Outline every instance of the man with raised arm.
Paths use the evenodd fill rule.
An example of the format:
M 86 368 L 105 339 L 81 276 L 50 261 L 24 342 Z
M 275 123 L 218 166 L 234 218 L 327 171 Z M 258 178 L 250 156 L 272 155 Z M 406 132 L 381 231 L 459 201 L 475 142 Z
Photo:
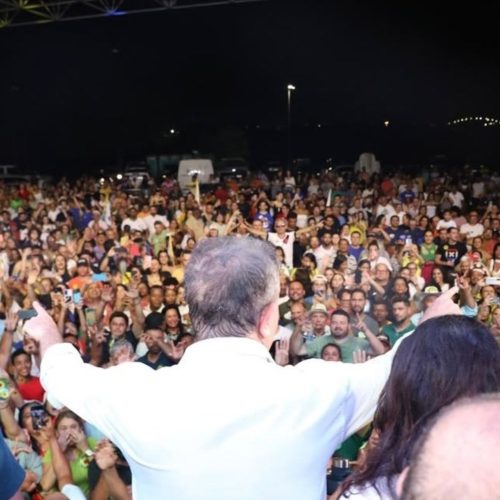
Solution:
M 57 328 L 39 304 L 34 304 L 39 315 L 26 322 L 25 329 L 40 342 L 42 354 L 41 380 L 50 395 L 98 428 L 123 451 L 133 473 L 133 497 L 138 500 L 147 500 L 165 495 L 176 500 L 277 500 L 323 500 L 326 494 L 325 467 L 328 459 L 343 440 L 371 420 L 380 393 L 390 372 L 393 351 L 362 364 L 330 363 L 317 359 L 283 367 L 275 363 L 268 352 L 278 328 L 279 269 L 273 246 L 261 240 L 225 237 L 204 239 L 193 252 L 185 277 L 186 293 L 197 341 L 187 349 L 178 365 L 154 371 L 143 363 L 124 363 L 106 370 L 85 364 L 74 347 L 62 343 Z M 172 356 L 180 356 L 178 347 L 172 346 Z

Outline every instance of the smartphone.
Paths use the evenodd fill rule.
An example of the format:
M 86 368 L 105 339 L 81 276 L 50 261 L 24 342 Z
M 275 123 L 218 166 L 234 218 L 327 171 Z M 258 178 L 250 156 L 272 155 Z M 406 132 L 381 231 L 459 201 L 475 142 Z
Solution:
M 108 278 L 106 273 L 96 273 L 92 275 L 92 281 L 95 282 L 104 282 L 108 281 Z
M 48 419 L 48 415 L 45 409 L 41 405 L 31 406 L 30 412 L 32 420 L 32 425 L 34 430 L 38 430 L 42 429 L 45 425 Z
M 76 304 L 80 302 L 81 298 L 81 294 L 79 290 L 73 290 L 72 295 L 72 299 L 74 304 Z
M 37 311 L 34 309 L 24 309 L 18 311 L 18 316 L 20 320 L 27 320 L 36 316 L 37 316 Z
M 96 314 L 96 310 L 92 308 L 86 308 L 84 312 L 87 325 L 87 326 L 91 327 L 95 325 L 97 321 Z
M 70 289 L 64 289 L 64 291 L 63 293 L 65 302 L 71 302 L 73 295 L 72 290 Z
M 7 378 L 1 377 L 0 380 L 0 401 L 4 401 L 8 399 L 10 394 L 9 381 Z
M 500 286 L 500 278 L 496 277 L 486 277 L 485 280 L 485 284 L 488 285 L 496 286 Z

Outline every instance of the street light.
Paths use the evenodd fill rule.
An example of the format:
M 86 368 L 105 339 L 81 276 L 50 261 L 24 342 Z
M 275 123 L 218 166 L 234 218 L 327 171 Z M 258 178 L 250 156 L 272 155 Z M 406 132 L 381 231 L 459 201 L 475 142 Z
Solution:
M 287 160 L 288 169 L 291 169 L 291 155 L 292 157 L 291 150 L 291 93 L 297 89 L 293 84 L 287 84 L 287 100 L 288 122 L 288 147 L 287 154 L 288 162 Z

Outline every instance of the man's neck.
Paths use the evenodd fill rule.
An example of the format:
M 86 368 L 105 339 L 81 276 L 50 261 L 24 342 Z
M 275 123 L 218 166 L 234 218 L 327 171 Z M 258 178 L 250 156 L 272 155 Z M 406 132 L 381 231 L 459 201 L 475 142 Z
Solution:
M 161 354 L 160 352 L 156 353 L 154 353 L 150 351 L 148 351 L 147 356 L 148 361 L 149 361 L 153 363 L 157 362 Z
M 343 344 L 345 343 L 352 338 L 353 338 L 353 335 L 350 333 L 345 336 L 340 338 L 336 336 L 333 333 L 332 335 L 334 338 L 336 343 L 339 344 Z
M 399 323 L 396 322 L 395 324 L 395 328 L 398 332 L 399 331 L 406 329 L 410 324 L 410 318 L 406 318 L 405 320 Z
M 324 327 L 320 330 L 313 330 L 313 335 L 317 337 L 320 337 L 324 335 L 325 333 L 325 329 Z

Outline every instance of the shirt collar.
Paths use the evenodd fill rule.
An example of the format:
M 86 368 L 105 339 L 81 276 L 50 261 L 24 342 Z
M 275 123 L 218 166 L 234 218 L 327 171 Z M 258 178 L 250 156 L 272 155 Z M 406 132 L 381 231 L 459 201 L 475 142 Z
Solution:
M 274 362 L 269 352 L 264 345 L 250 338 L 232 337 L 221 337 L 215 338 L 207 339 L 196 342 L 187 349 L 178 365 L 186 365 L 192 363 L 198 363 L 203 359 L 212 361 L 216 358 L 220 359 L 225 358 L 233 359 L 239 357 L 251 357 L 268 362 Z

